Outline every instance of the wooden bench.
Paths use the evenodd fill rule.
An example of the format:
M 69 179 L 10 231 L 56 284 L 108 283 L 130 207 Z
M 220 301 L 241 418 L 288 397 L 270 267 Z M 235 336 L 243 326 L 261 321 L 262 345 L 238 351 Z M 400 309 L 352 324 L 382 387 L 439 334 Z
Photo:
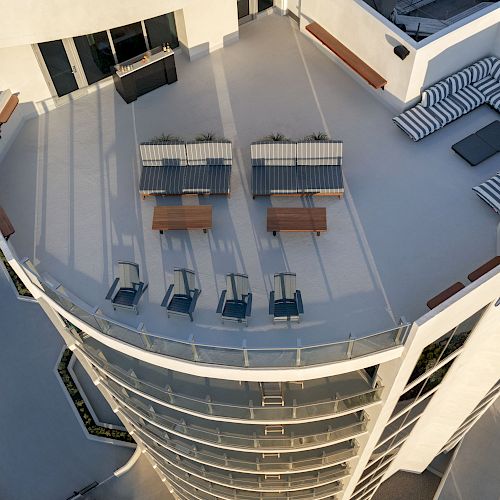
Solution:
M 357 73 L 373 87 L 376 89 L 384 88 L 387 82 L 384 78 L 369 66 L 355 54 L 327 31 L 317 23 L 312 23 L 306 26 L 306 30 L 309 32 L 324 45 L 335 54 L 353 70 Z
M 428 309 L 433 309 L 451 297 L 459 291 L 466 287 L 462 282 L 457 282 L 434 297 L 427 302 Z
M 178 230 L 201 229 L 206 233 L 208 229 L 212 228 L 212 205 L 205 205 L 203 206 L 158 206 L 154 207 L 152 226 L 152 230 L 158 230 L 162 235 L 164 230 Z
M 468 277 L 469 281 L 473 282 L 481 277 L 496 267 L 500 265 L 500 256 L 496 256 L 469 274 Z
M 0 207 L 0 231 L 5 239 L 8 240 L 11 235 L 15 233 L 15 232 L 14 228 L 9 219 L 7 215 L 1 206 Z
M 327 230 L 327 225 L 326 208 L 267 208 L 267 231 L 272 232 L 275 237 L 278 231 L 291 232 L 316 232 L 318 236 L 322 232 Z
M 1 126 L 6 123 L 10 118 L 13 112 L 16 108 L 19 102 L 19 99 L 17 95 L 11 95 L 3 107 L 0 111 L 0 132 L 1 130 Z M 1 133 L 0 136 L 1 139 Z

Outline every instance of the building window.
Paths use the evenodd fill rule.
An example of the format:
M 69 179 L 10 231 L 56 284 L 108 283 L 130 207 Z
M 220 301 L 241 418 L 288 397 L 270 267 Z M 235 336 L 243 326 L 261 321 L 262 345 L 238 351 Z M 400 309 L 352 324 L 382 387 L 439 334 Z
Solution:
M 260 12 L 272 7 L 273 7 L 273 0 L 258 0 L 258 11 Z
M 409 379 L 408 384 L 415 380 L 425 373 L 429 371 L 441 361 L 445 359 L 459 349 L 464 345 L 471 332 L 479 320 L 485 308 L 483 308 L 472 316 L 444 335 L 436 341 L 429 345 L 423 350 Z
M 149 43 L 151 49 L 161 46 L 165 43 L 170 45 L 171 48 L 175 48 L 179 46 L 177 35 L 174 13 L 169 13 L 148 19 L 144 21 Z
M 104 31 L 96 33 L 77 37 L 74 38 L 75 45 L 87 79 L 88 83 L 92 84 L 112 74 L 112 68 L 115 63 L 110 44 L 107 32 Z
M 146 43 L 141 23 L 137 22 L 128 25 L 115 28 L 110 30 L 118 62 L 122 62 L 130 59 L 143 53 L 147 50 Z

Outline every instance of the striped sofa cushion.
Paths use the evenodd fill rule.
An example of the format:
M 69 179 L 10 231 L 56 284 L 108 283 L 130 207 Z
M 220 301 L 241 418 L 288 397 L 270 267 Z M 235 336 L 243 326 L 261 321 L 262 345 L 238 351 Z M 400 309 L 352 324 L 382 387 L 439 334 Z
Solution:
M 442 122 L 432 113 L 421 105 L 418 105 L 410 109 L 393 118 L 393 121 L 406 133 L 415 141 L 417 141 L 430 134 L 443 126 Z
M 252 165 L 267 166 L 296 166 L 297 148 L 297 144 L 293 142 L 258 141 L 251 144 L 251 157 Z
M 186 143 L 187 161 L 189 165 L 204 165 L 208 164 L 215 165 L 232 165 L 232 146 L 231 142 L 223 141 L 225 142 L 219 141 L 207 142 L 197 141 Z
M 490 76 L 486 76 L 486 77 L 472 85 L 484 95 L 487 99 L 498 91 L 500 90 L 500 82 Z
M 328 194 L 341 195 L 344 191 L 344 187 L 342 169 L 340 165 L 332 165 L 326 166 L 322 165 L 314 166 L 297 166 L 297 189 L 299 193 L 306 194 Z
M 331 165 L 342 165 L 342 151 L 343 145 L 342 141 L 327 140 L 325 141 L 306 141 L 297 143 L 297 166 Z
M 458 118 L 464 114 L 463 108 L 455 101 L 451 97 L 441 101 L 434 106 L 427 110 L 431 113 L 441 122 L 443 126 Z
M 227 165 L 189 165 L 184 170 L 185 174 L 183 180 L 182 193 L 187 194 L 228 194 L 230 191 L 230 184 L 231 166 Z
M 433 105 L 441 100 L 446 98 L 449 94 L 450 90 L 449 86 L 447 82 L 439 82 L 422 92 L 421 106 L 426 107 L 434 106 Z
M 492 58 L 492 67 L 489 74 L 492 77 L 499 82 L 500 82 L 500 59 L 494 58 Z
M 471 85 L 455 93 L 450 96 L 450 99 L 454 101 L 462 107 L 465 113 L 466 113 L 476 108 L 485 102 L 486 100 L 485 96 L 478 89 Z
M 146 142 L 139 145 L 140 154 L 143 167 L 144 166 L 161 166 L 171 164 L 175 161 L 178 166 L 185 166 L 187 163 L 185 142 L 171 142 L 167 143 L 155 142 Z
M 471 74 L 471 82 L 474 83 L 488 76 L 493 65 L 493 58 L 485 58 L 471 65 L 467 69 Z
M 477 195 L 492 207 L 496 211 L 494 212 L 500 213 L 500 172 L 499 172 L 487 181 L 473 188 Z
M 490 97 L 488 99 L 489 104 L 496 110 L 500 112 L 500 90 L 495 93 L 496 94 L 490 95 Z
M 182 194 L 182 192 L 186 167 L 168 167 L 144 166 L 141 173 L 139 190 L 142 195 L 175 195 Z
M 254 166 L 252 168 L 252 192 L 254 196 L 261 196 L 275 194 L 297 194 L 297 169 L 293 166 Z
M 447 78 L 445 80 L 450 90 L 451 95 L 459 91 L 471 83 L 472 79 L 472 73 L 466 69 L 454 74 Z

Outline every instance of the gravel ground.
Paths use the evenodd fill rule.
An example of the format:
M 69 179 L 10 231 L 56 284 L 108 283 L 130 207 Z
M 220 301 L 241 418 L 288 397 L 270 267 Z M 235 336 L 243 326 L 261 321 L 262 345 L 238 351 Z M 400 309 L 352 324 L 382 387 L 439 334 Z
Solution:
M 440 482 L 440 478 L 428 471 L 425 471 L 421 474 L 416 474 L 400 471 L 395 474 L 385 481 L 381 485 L 373 497 L 373 500 L 432 500 Z

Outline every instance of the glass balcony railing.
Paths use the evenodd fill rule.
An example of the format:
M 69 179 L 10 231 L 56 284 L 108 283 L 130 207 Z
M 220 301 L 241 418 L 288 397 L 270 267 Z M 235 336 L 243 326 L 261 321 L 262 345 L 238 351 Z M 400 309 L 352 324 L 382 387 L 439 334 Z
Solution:
M 334 445 L 327 449 L 315 450 L 311 452 L 299 452 L 287 458 L 283 457 L 267 457 L 263 460 L 259 454 L 244 454 L 244 458 L 232 456 L 227 451 L 213 448 L 209 449 L 201 445 L 197 447 L 193 445 L 166 433 L 159 436 L 156 429 L 146 423 L 140 422 L 138 418 L 125 409 L 120 409 L 119 412 L 125 420 L 129 421 L 139 436 L 148 446 L 157 450 L 161 453 L 165 449 L 182 457 L 187 458 L 201 464 L 224 469 L 230 471 L 249 473 L 284 474 L 291 471 L 298 472 L 315 471 L 341 464 L 357 455 L 358 445 L 356 441 L 352 440 L 341 445 Z
M 167 468 L 172 465 L 187 473 L 199 476 L 208 481 L 221 483 L 238 488 L 256 491 L 279 491 L 311 488 L 338 481 L 349 475 L 349 467 L 346 465 L 307 473 L 283 475 L 255 475 L 249 474 L 221 473 L 219 469 L 214 470 L 213 467 L 200 466 L 194 462 L 181 458 L 177 455 L 166 450 L 158 451 L 156 447 L 152 448 L 146 444 L 147 449 L 150 454 L 159 464 L 163 465 Z
M 187 424 L 168 416 L 157 413 L 149 408 L 142 402 L 132 397 L 124 398 L 120 393 L 120 386 L 109 380 L 104 380 L 105 386 L 122 405 L 137 416 L 147 421 L 153 425 L 157 425 L 161 430 L 175 434 L 187 439 L 211 445 L 233 449 L 255 450 L 261 452 L 272 450 L 279 452 L 324 447 L 339 441 L 346 440 L 364 432 L 367 424 L 365 420 L 358 421 L 344 427 L 316 434 L 290 437 L 286 436 L 260 436 L 255 434 L 251 436 L 227 432 L 216 432 L 197 426 Z
M 146 397 L 151 397 L 160 403 L 164 402 L 173 407 L 195 413 L 201 416 L 207 415 L 218 416 L 236 419 L 258 421 L 273 423 L 277 420 L 298 420 L 338 414 L 362 408 L 370 404 L 376 403 L 380 400 L 383 387 L 379 386 L 366 391 L 341 398 L 302 405 L 265 407 L 233 405 L 213 402 L 178 394 L 139 379 L 117 366 L 108 362 L 90 345 L 84 343 L 79 347 L 95 366 L 103 370 L 105 374 L 128 389 Z

